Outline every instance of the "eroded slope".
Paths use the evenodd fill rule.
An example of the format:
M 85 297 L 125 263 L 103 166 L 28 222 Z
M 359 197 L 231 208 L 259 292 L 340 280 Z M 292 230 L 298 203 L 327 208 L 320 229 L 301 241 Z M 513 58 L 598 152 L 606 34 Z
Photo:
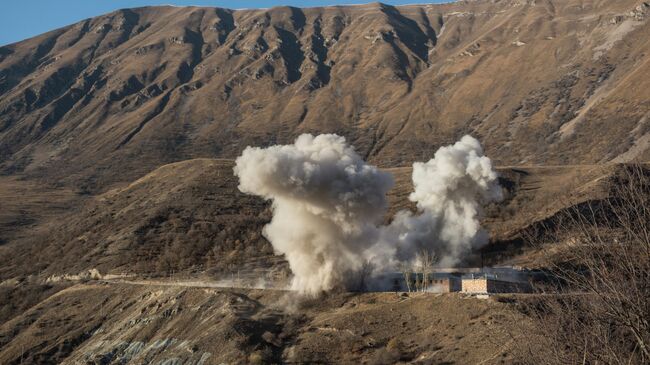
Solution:
M 401 360 L 428 363 L 456 362 L 493 364 L 514 361 L 521 355 L 511 335 L 519 329 L 515 324 L 523 317 L 506 304 L 457 295 L 439 296 L 428 294 L 415 294 L 400 296 L 394 293 L 370 294 L 332 294 L 318 300 L 298 302 L 285 292 L 269 290 L 237 290 L 202 288 L 164 287 L 121 284 L 90 283 L 73 286 L 47 298 L 20 316 L 0 326 L 0 362 L 7 364 L 32 363 L 64 363 L 120 364 L 125 362 L 214 364 L 225 363 L 239 364 L 272 362 L 301 363 L 309 362 L 360 363 L 394 363 Z
M 289 7 L 236 11 L 214 8 L 153 7 L 123 10 L 91 19 L 25 41 L 0 48 L 0 165 L 4 173 L 25 173 L 77 185 L 81 190 L 100 191 L 115 182 L 130 182 L 163 164 L 197 157 L 236 157 L 245 146 L 286 143 L 302 132 L 334 132 L 345 135 L 368 160 L 386 167 L 404 166 L 430 156 L 439 147 L 469 132 L 481 140 L 488 152 L 499 164 L 570 164 L 647 158 L 649 98 L 648 4 L 639 0 L 611 1 L 528 1 L 510 0 L 395 7 L 379 4 L 359 6 L 299 9 Z

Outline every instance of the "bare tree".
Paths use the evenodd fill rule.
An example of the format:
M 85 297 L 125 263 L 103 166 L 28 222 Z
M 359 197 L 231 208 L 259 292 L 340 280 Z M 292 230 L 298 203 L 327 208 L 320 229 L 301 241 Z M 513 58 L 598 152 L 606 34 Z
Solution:
M 405 262 L 401 262 L 399 265 L 399 271 L 402 273 L 406 287 L 408 292 L 412 292 L 411 285 L 411 276 L 412 270 L 410 264 L 409 264 Z
M 607 198 L 577 205 L 561 214 L 544 227 L 552 233 L 543 237 L 530 237 L 540 248 L 552 241 L 565 249 L 547 259 L 551 274 L 558 280 L 539 289 L 546 295 L 537 297 L 525 306 L 525 310 L 535 321 L 537 332 L 531 344 L 530 355 L 531 363 L 634 364 L 650 363 L 650 172 L 641 165 L 623 166 L 611 181 L 612 188 Z
M 370 288 L 368 288 L 369 281 L 375 268 L 374 264 L 370 261 L 366 259 L 357 273 L 358 277 L 358 281 L 357 286 L 359 291 L 366 291 Z
M 430 250 L 423 248 L 418 252 L 417 256 L 417 260 L 419 264 L 419 270 L 422 275 L 422 279 L 419 284 L 420 284 L 420 291 L 425 291 L 429 286 L 430 281 L 429 276 L 431 273 L 434 265 L 436 261 L 436 255 Z

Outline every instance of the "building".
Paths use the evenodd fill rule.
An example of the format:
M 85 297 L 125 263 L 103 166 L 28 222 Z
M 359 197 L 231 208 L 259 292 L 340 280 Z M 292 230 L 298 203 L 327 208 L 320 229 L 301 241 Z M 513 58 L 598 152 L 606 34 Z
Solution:
M 457 268 L 453 270 L 460 279 L 460 285 L 455 287 L 456 291 L 472 294 L 513 293 L 527 293 L 532 291 L 531 281 L 537 276 L 537 272 L 517 267 L 507 266 L 501 267 L 463 268 Z M 451 269 L 446 269 L 449 273 Z
M 427 287 L 426 291 L 443 293 L 460 292 L 471 294 L 514 293 L 526 293 L 532 290 L 530 283 L 533 272 L 512 267 L 498 267 L 494 268 L 466 268 L 436 269 L 431 273 L 427 275 Z M 423 279 L 421 273 L 410 273 L 408 286 L 402 273 L 389 273 L 381 276 L 382 283 L 381 287 L 385 290 L 398 291 L 408 291 L 410 287 L 413 292 L 421 286 Z
M 461 291 L 462 287 L 461 282 L 461 273 L 453 272 L 435 272 L 427 275 L 426 291 L 445 293 Z M 375 278 L 384 283 L 387 283 L 380 286 L 393 291 L 409 291 L 409 286 L 412 292 L 421 287 L 423 279 L 422 273 L 409 273 L 409 283 L 407 284 L 403 273 L 388 273 Z
M 462 292 L 472 294 L 485 294 L 508 293 L 526 293 L 531 291 L 531 285 L 527 282 L 504 281 L 487 275 L 482 275 L 478 276 L 472 275 L 471 277 L 462 277 Z
M 482 268 L 479 270 L 471 270 L 462 276 L 462 292 L 466 293 L 475 294 L 508 293 L 522 293 L 531 292 L 532 288 L 530 282 L 534 272 L 513 267 L 496 267 L 494 268 Z
M 441 275 L 434 273 L 430 279 L 430 285 L 431 291 L 444 293 L 455 292 L 461 291 L 462 285 L 460 275 Z

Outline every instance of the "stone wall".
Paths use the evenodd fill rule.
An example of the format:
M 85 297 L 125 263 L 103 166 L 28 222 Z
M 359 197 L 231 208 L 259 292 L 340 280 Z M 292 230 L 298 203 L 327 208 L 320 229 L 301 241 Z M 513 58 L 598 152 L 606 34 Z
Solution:
M 462 279 L 462 292 L 469 293 L 488 293 L 488 280 L 484 278 L 478 278 L 476 279 Z
M 476 278 L 474 279 L 462 279 L 462 292 L 469 293 L 507 293 L 530 292 L 530 285 L 527 283 L 520 283 L 503 281 L 484 278 Z

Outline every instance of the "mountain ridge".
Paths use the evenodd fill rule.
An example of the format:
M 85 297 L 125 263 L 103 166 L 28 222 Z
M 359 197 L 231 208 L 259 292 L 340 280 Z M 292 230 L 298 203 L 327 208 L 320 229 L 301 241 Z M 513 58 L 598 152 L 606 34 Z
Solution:
M 647 26 L 648 3 L 630 0 L 621 2 L 479 1 L 426 5 L 393 6 L 377 3 L 367 5 L 306 8 L 280 7 L 263 10 L 236 10 L 196 7 L 147 7 L 121 10 L 84 21 L 0 49 L 0 171 L 4 174 L 32 177 L 75 187 L 81 191 L 100 192 L 116 183 L 129 182 L 166 163 L 195 158 L 235 158 L 245 146 L 290 143 L 299 133 L 342 133 L 369 161 L 384 167 L 405 166 L 414 161 L 428 159 L 438 147 L 469 133 L 481 139 L 488 154 L 499 164 L 567 164 L 646 159 L 648 155 L 648 85 Z

